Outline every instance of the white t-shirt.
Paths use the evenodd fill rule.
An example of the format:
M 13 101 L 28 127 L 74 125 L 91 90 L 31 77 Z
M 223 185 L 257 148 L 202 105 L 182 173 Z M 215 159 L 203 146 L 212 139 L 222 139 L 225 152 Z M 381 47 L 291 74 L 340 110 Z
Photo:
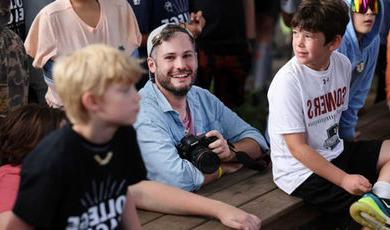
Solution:
M 330 64 L 327 70 L 323 71 L 316 71 L 304 65 L 298 63 L 297 59 L 294 57 L 278 71 L 273 80 L 268 91 L 269 113 L 268 129 L 271 145 L 271 156 L 273 164 L 273 175 L 275 183 L 284 191 L 290 194 L 313 173 L 305 166 L 294 157 L 289 150 L 283 138 L 282 134 L 298 133 L 305 133 L 306 141 L 309 145 L 325 158 L 330 161 L 338 156 L 343 150 L 343 141 L 339 138 L 338 131 L 338 125 L 342 111 L 346 110 L 348 105 L 349 88 L 351 73 L 351 65 L 349 60 L 343 55 L 337 52 L 333 52 L 330 57 Z

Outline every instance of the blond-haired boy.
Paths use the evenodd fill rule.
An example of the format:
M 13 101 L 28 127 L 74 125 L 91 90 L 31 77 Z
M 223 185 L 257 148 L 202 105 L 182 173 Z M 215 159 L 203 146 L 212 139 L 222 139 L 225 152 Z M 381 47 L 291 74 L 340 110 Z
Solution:
M 155 182 L 146 181 L 146 172 L 138 147 L 135 130 L 131 125 L 135 121 L 139 106 L 139 97 L 134 85 L 143 70 L 139 67 L 139 62 L 113 48 L 103 45 L 91 45 L 59 60 L 54 68 L 54 76 L 56 87 L 72 125 L 68 125 L 46 137 L 24 162 L 22 168 L 22 177 L 18 197 L 13 211 L 14 215 L 8 225 L 9 229 L 28 229 L 32 227 L 47 229 L 82 229 L 86 228 L 101 229 L 115 229 L 121 226 L 127 229 L 140 229 L 140 224 L 136 214 L 135 207 L 168 213 L 204 215 L 216 217 L 225 225 L 235 228 L 258 229 L 261 221 L 256 217 L 231 206 Z

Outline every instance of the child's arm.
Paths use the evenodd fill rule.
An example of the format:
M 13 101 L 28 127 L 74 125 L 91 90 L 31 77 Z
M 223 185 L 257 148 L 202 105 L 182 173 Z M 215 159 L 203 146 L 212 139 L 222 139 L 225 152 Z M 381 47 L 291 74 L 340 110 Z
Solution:
M 122 214 L 122 223 L 121 229 L 130 230 L 141 230 L 141 227 L 139 219 L 137 214 L 135 205 L 133 197 L 132 197 L 130 192 L 129 191 L 126 195 L 126 201 Z
M 342 188 L 351 194 L 360 195 L 367 192 L 371 190 L 371 184 L 364 176 L 355 174 L 348 174 L 339 168 L 334 165 L 323 157 L 307 144 L 303 133 L 296 133 L 292 134 L 283 134 L 284 139 L 287 144 L 290 151 L 294 157 L 311 170 L 318 175 L 324 178 Z
M 202 11 L 198 11 L 196 12 L 192 12 L 190 15 L 191 21 L 185 24 L 184 23 L 185 27 L 186 28 L 192 33 L 195 38 L 197 38 L 202 31 L 206 23 L 206 21 L 204 17 L 203 16 Z
M 25 222 L 13 213 L 12 213 L 9 218 L 9 221 L 5 228 L 5 230 L 11 230 L 15 229 L 22 230 L 30 230 L 34 229 L 33 227 Z
M 185 215 L 198 215 L 214 217 L 220 220 L 225 225 L 231 228 L 240 229 L 256 230 L 260 228 L 261 222 L 259 218 L 232 206 L 216 200 L 214 200 L 173 187 L 152 181 L 142 181 L 129 187 L 128 192 L 130 192 L 134 199 L 136 207 L 143 209 L 165 213 Z

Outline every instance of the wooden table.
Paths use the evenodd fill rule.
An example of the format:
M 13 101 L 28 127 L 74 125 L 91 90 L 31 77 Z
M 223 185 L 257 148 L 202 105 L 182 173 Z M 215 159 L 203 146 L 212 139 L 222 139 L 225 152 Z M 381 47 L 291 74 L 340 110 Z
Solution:
M 262 219 L 264 227 L 269 225 L 269 229 L 279 229 L 272 223 L 280 218 L 289 219 L 301 219 L 294 224 L 302 223 L 303 218 L 295 218 L 298 216 L 306 216 L 311 211 L 304 208 L 301 200 L 287 195 L 276 187 L 272 180 L 272 174 L 270 169 L 262 173 L 247 169 L 243 169 L 233 174 L 229 175 L 223 177 L 219 180 L 206 186 L 197 193 L 233 205 L 258 216 Z M 165 215 L 158 213 L 150 212 L 139 210 L 139 215 L 143 229 L 211 229 L 227 229 L 220 222 L 208 218 L 189 216 Z M 291 212 L 295 210 L 302 210 L 299 212 Z
M 202 195 L 228 203 L 258 216 L 263 220 L 263 229 L 295 229 L 300 225 L 317 216 L 317 212 L 303 205 L 301 200 L 287 195 L 276 187 L 272 180 L 271 169 L 261 173 L 247 169 L 243 169 L 233 174 L 225 176 L 201 189 L 198 193 Z M 216 220 L 202 217 L 186 216 L 167 215 L 139 210 L 139 215 L 143 229 L 169 229 L 194 229 L 198 230 L 219 229 L 227 229 Z M 362 116 L 359 120 L 358 129 L 361 133 L 361 139 L 390 138 L 390 114 L 384 104 L 380 103 L 369 108 Z

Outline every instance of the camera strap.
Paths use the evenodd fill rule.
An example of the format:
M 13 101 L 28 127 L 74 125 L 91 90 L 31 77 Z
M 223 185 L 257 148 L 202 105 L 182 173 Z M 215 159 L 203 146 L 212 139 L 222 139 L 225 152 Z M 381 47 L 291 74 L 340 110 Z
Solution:
M 234 145 L 229 142 L 228 143 L 230 150 L 236 154 L 236 158 L 238 162 L 239 163 L 243 164 L 244 167 L 254 170 L 261 171 L 265 170 L 267 168 L 271 161 L 269 155 L 267 154 L 266 153 L 264 157 L 261 157 L 257 159 L 252 159 L 246 152 L 242 151 L 236 151 Z

